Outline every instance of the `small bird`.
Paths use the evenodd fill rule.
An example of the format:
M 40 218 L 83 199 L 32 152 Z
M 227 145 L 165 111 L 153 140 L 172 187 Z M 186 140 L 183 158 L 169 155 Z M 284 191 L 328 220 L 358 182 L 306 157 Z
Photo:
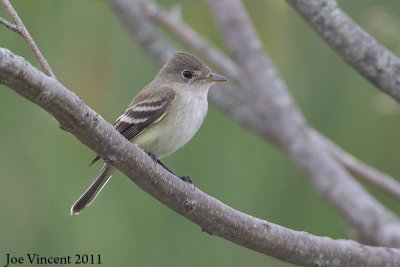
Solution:
M 156 161 L 171 173 L 177 175 L 170 170 L 159 160 L 175 152 L 189 141 L 199 129 L 206 115 L 208 108 L 207 96 L 210 86 L 217 82 L 228 81 L 225 77 L 211 72 L 209 67 L 193 55 L 179 51 L 174 53 L 151 83 L 142 89 L 138 95 L 133 99 L 126 110 L 116 121 L 114 125 L 115 129 L 127 139 L 138 145 Z M 105 163 L 97 176 L 89 187 L 79 199 L 71 206 L 71 214 L 78 214 L 86 207 L 92 203 L 101 190 L 117 170 L 113 165 Z M 186 176 L 178 177 L 185 181 L 191 182 L 190 178 Z M 90 165 L 99 160 L 101 156 L 97 156 Z

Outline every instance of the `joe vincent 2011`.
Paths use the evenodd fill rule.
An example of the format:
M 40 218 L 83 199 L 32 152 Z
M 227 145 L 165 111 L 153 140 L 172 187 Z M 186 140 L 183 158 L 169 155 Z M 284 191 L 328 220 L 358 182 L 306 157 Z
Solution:
M 42 265 L 53 264 L 71 264 L 71 259 L 72 257 L 70 255 L 61 257 L 44 257 L 34 253 L 28 253 L 24 255 L 26 256 L 14 256 L 10 254 L 6 254 L 6 263 L 2 266 L 7 267 L 15 265 L 21 265 L 25 266 L 28 264 Z

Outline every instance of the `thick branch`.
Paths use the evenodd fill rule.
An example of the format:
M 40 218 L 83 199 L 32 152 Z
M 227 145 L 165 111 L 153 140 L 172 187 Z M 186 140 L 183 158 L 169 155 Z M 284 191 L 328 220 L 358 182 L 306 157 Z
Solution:
M 262 107 L 259 103 L 258 108 L 264 110 L 265 118 L 265 124 L 269 125 L 268 131 L 278 143 L 293 159 L 297 164 L 307 175 L 316 190 L 339 210 L 348 224 L 354 229 L 358 231 L 357 236 L 362 237 L 364 241 L 391 246 L 400 246 L 400 224 L 397 217 L 369 195 L 347 172 L 337 161 L 332 154 L 311 135 L 311 131 L 302 115 L 297 108 L 284 83 L 263 50 L 262 46 L 242 4 L 239 0 L 208 0 L 215 18 L 226 40 L 233 58 L 242 69 L 245 79 L 241 79 L 244 87 L 251 88 L 259 99 L 264 103 Z M 386 227 L 389 225 L 396 225 L 396 227 Z
M 314 29 L 344 60 L 363 76 L 381 90 L 391 96 L 398 102 L 400 102 L 400 59 L 380 44 L 372 37 L 360 27 L 345 13 L 339 8 L 336 0 L 286 0 Z
M 63 128 L 71 133 L 78 139 L 101 156 L 109 158 L 112 164 L 124 173 L 141 188 L 170 208 L 197 224 L 204 230 L 241 245 L 286 261 L 306 266 L 396 266 L 400 259 L 400 250 L 367 246 L 351 241 L 340 240 L 336 241 L 323 237 L 318 237 L 302 232 L 297 232 L 253 217 L 234 210 L 213 198 L 185 183 L 154 163 L 148 156 L 135 145 L 125 139 L 107 122 L 84 104 L 82 100 L 54 79 L 44 75 L 22 58 L 13 54 L 6 49 L 0 48 L 0 82 L 11 88 L 24 97 L 40 106 L 56 118 Z

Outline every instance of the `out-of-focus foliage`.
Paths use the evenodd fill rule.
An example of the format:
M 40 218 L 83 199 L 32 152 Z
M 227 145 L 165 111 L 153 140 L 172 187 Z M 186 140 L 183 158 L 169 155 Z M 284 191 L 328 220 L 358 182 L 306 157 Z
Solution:
M 101 254 L 103 266 L 285 266 L 289 265 L 204 233 L 197 226 L 166 208 L 138 188 L 121 174 L 115 176 L 92 206 L 78 216 L 69 216 L 69 209 L 74 200 L 79 196 L 97 173 L 99 166 L 87 167 L 94 154 L 70 135 L 58 129 L 57 122 L 41 109 L 0 85 L 0 257 L 2 263 L 7 252 L 18 256 L 27 253 L 38 253 L 44 256 L 64 256 L 78 253 Z M 342 61 L 302 20 L 284 1 L 276 0 L 262 1 L 244 1 L 267 51 L 281 72 L 298 104 L 311 124 L 347 150 L 363 160 L 398 177 L 400 172 L 400 141 L 399 106 L 375 89 Z M 348 238 L 347 231 L 337 212 L 315 193 L 305 177 L 286 156 L 275 147 L 237 124 L 211 105 L 209 113 L 200 131 L 188 145 L 166 160 L 167 165 L 179 173 L 191 176 L 200 189 L 241 211 L 298 230 L 335 238 Z M 130 39 L 105 1 L 37 0 L 33 1 L 12 1 L 61 82 L 81 97 L 86 103 L 111 122 L 122 112 L 133 96 L 156 75 L 158 68 Z M 396 0 L 366 0 L 362 1 L 340 1 L 343 9 L 387 47 L 396 53 L 400 53 L 400 3 Z M 162 5 L 167 7 L 174 3 L 181 4 L 183 18 L 199 32 L 222 48 L 226 48 L 205 4 L 199 1 L 162 1 Z M 0 47 L 6 47 L 37 65 L 20 36 L 0 26 Z M 397 212 L 399 206 L 393 199 L 368 186 L 369 190 L 386 205 Z M 5 12 L 1 10 L 0 15 L 5 18 Z

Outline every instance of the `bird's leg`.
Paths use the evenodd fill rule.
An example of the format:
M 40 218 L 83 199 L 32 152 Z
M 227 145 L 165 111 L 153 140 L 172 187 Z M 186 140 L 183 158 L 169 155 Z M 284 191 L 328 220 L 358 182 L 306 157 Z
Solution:
M 157 156 L 150 152 L 146 152 L 151 158 L 165 169 L 172 174 L 177 177 L 181 179 L 182 181 L 187 182 L 194 185 L 193 181 L 191 179 L 189 176 L 180 176 L 175 173 L 175 172 L 170 169 L 162 162 L 157 158 Z

